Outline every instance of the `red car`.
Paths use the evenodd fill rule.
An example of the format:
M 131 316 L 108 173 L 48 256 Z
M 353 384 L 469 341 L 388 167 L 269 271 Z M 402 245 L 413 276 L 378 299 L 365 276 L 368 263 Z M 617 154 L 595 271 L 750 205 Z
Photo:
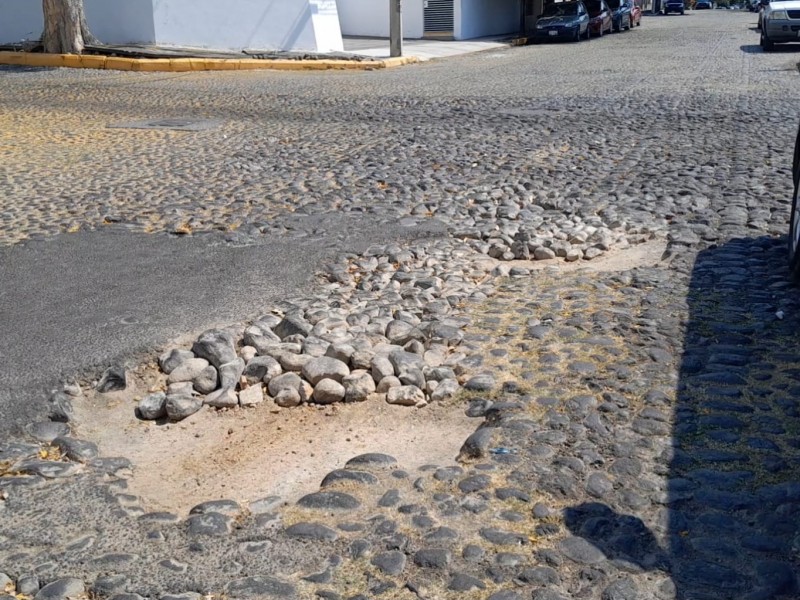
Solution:
M 613 30 L 613 24 L 612 13 L 605 1 L 606 0 L 588 0 L 584 2 L 590 17 L 588 32 L 589 36 L 594 35 L 599 37 L 606 33 L 611 33 Z
M 631 26 L 641 26 L 642 13 L 641 4 L 640 0 L 627 0 L 631 5 Z

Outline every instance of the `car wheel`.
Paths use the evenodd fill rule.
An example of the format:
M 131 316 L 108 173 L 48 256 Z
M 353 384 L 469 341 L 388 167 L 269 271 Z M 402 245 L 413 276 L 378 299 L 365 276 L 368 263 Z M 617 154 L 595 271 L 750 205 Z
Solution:
M 766 33 L 762 28 L 760 38 L 760 44 L 763 50 L 767 52 L 774 50 L 774 43 L 767 37 Z
M 573 42 L 580 42 L 581 40 L 580 27 L 577 27 L 575 31 L 575 33 L 573 37 Z
M 682 15 L 684 15 L 684 10 L 681 10 L 680 13 Z
M 601 26 L 598 32 L 597 37 L 602 37 L 604 33 L 604 31 L 602 25 Z
M 789 267 L 793 278 L 797 279 L 800 278 L 800 203 L 798 203 L 798 189 L 800 182 L 800 128 L 795 143 L 792 174 L 793 172 L 793 178 L 794 188 L 790 220 L 789 237 L 788 245 L 789 253 Z

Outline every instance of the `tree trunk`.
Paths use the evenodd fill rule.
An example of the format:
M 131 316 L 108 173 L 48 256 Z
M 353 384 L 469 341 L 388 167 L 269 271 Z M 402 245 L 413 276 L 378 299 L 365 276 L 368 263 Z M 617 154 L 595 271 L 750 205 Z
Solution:
M 43 0 L 44 28 L 42 39 L 44 51 L 48 53 L 81 54 L 87 43 L 98 43 L 88 28 L 85 17 L 83 0 Z

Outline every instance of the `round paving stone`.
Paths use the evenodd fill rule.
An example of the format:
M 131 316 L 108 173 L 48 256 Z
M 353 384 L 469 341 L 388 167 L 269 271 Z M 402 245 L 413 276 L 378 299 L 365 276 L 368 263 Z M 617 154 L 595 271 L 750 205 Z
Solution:
M 57 580 L 42 587 L 35 595 L 34 600 L 65 600 L 79 596 L 84 594 L 85 588 L 83 580 L 74 578 L 66 578 Z
M 348 494 L 340 492 L 317 492 L 302 497 L 297 503 L 300 507 L 322 510 L 336 510 L 345 511 L 354 510 L 360 507 L 360 502 L 354 497 Z

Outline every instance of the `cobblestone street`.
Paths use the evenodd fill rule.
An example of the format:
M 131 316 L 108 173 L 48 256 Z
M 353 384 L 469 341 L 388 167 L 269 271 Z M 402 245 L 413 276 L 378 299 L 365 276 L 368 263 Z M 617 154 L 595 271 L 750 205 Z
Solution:
M 0 360 L 0 582 L 0 600 L 268 598 L 479 600 L 787 600 L 800 597 L 800 298 L 785 266 L 800 51 L 789 45 L 763 54 L 750 12 L 713 10 L 666 17 L 645 15 L 640 28 L 587 42 L 504 48 L 381 72 L 154 74 L 0 68 Z M 341 437 L 368 433 L 376 443 L 339 460 L 349 446 L 341 438 L 304 441 L 292 428 L 303 413 L 344 422 L 353 404 L 374 412 L 369 431 L 341 427 Z M 475 425 L 450 455 L 445 430 L 411 442 L 371 402 L 417 416 L 410 428 Z M 325 471 L 311 486 L 294 471 L 283 481 L 274 442 Z M 118 128 L 132 123 L 176 118 L 206 119 L 200 131 Z M 127 367 L 129 391 L 116 391 L 100 373 L 111 364 Z M 197 498 L 174 474 L 197 463 Z M 147 497 L 140 476 L 148 471 L 164 493 Z M 203 447 L 217 428 L 224 441 Z M 123 418 L 122 430 L 97 431 Z

